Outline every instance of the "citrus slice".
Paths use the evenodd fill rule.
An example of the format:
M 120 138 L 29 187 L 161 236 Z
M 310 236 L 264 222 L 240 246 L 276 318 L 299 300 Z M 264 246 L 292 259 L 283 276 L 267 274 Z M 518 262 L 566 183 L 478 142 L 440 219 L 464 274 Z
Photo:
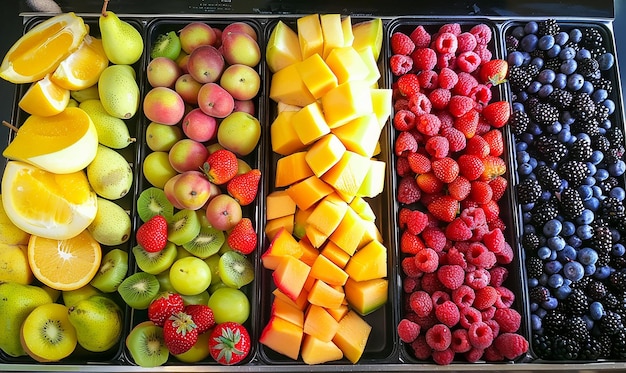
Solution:
M 24 95 L 19 101 L 18 106 L 23 110 L 31 115 L 50 116 L 61 113 L 67 106 L 69 102 L 70 96 L 69 90 L 61 87 L 54 83 L 47 76 L 42 79 L 32 84 Z
M 2 190 L 2 202 L 6 213 L 10 220 L 19 228 L 28 233 L 51 239 L 67 239 L 75 236 L 88 227 L 95 218 L 97 210 L 97 196 L 89 184 L 85 173 L 81 171 L 69 174 L 54 174 L 25 163 L 17 161 L 9 161 L 6 165 L 1 184 Z
M 95 240 L 87 230 L 83 230 L 80 234 L 72 238 L 61 240 L 51 239 L 32 235 L 29 241 L 28 250 L 28 261 L 35 277 L 44 284 L 54 289 L 65 291 L 73 290 L 83 287 L 91 281 L 99 269 L 102 256 L 100 244 Z
M 74 107 L 68 107 L 59 114 L 47 117 L 35 115 L 29 116 L 19 129 L 15 137 L 4 150 L 3 155 L 9 159 L 22 161 L 36 166 L 50 172 L 62 174 L 75 172 L 84 169 L 95 157 L 98 144 L 97 130 L 89 116 L 84 110 Z
M 104 51 L 101 39 L 86 35 L 78 49 L 62 61 L 51 76 L 50 80 L 63 88 L 70 90 L 78 90 L 87 88 L 97 83 L 100 75 L 108 65 L 109 61 Z
M 60 14 L 45 20 L 28 31 L 16 41 L 6 54 L 0 67 L 0 77 L 12 83 L 28 83 L 36 81 L 55 70 L 59 64 L 63 60 L 76 50 L 89 31 L 81 17 L 76 16 L 73 12 Z

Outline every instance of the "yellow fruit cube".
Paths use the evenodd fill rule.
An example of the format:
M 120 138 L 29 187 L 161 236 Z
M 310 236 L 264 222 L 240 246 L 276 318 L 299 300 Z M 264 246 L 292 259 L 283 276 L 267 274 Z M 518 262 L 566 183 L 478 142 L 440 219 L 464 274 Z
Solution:
M 353 255 L 357 249 L 365 232 L 366 227 L 362 219 L 352 208 L 348 207 L 340 223 L 329 237 L 329 239 L 346 253 L 349 255 Z
M 309 225 L 314 227 L 327 237 L 330 236 L 340 223 L 348 208 L 348 204 L 343 201 L 341 203 L 337 203 L 330 201 L 325 198 L 319 202 L 307 219 L 306 223 Z
M 328 127 L 333 128 L 338 127 L 360 116 L 373 112 L 372 102 L 369 85 L 363 81 L 358 80 L 354 81 L 349 81 L 339 85 L 328 92 L 321 98 L 321 103 L 323 110 L 323 114 Z
M 275 297 L 272 304 L 271 315 L 279 317 L 296 325 L 300 327 L 304 327 L 304 312 L 300 309 L 292 302 L 279 297 Z
M 292 121 L 297 134 L 303 144 L 308 145 L 319 139 L 326 134 L 330 132 L 330 128 L 326 122 L 324 115 L 322 111 L 322 107 L 318 102 L 314 102 L 305 106 L 293 116 Z
M 272 293 L 275 297 L 280 299 L 294 306 L 303 311 L 304 311 L 309 304 L 307 299 L 308 295 L 308 291 L 303 290 L 298 297 L 294 300 L 290 299 L 287 295 L 283 293 L 280 289 L 276 288 Z
M 313 175 L 303 180 L 291 185 L 287 190 L 287 192 L 294 201 L 299 209 L 306 210 L 324 197 L 333 192 L 333 187 L 314 175 Z
M 323 46 L 323 58 L 325 59 L 333 49 L 344 45 L 344 40 L 341 16 L 342 15 L 334 13 L 332 14 L 324 14 L 320 16 L 320 21 L 324 41 Z
M 383 128 L 389 118 L 391 114 L 392 104 L 392 90 L 390 89 L 375 88 L 371 90 L 372 108 L 378 120 L 380 128 Z
M 356 281 L 349 277 L 344 287 L 348 304 L 361 315 L 366 315 L 376 310 L 386 303 L 388 299 L 388 280 L 381 278 L 363 281 Z
M 290 185 L 309 177 L 314 174 L 306 161 L 306 151 L 301 151 L 282 157 L 277 161 L 276 168 L 275 186 L 278 188 Z
M 370 74 L 369 68 L 364 61 L 359 53 L 351 46 L 334 48 L 325 58 L 326 63 L 336 77 L 338 84 L 341 84 L 353 80 L 365 80 Z
M 343 356 L 343 352 L 331 341 L 325 342 L 309 334 L 305 334 L 301 346 L 301 357 L 305 364 L 312 365 L 317 365 L 332 361 L 340 360 Z
M 282 217 L 289 215 L 294 215 L 296 211 L 296 205 L 293 200 L 285 190 L 276 190 L 267 195 L 266 200 L 266 219 L 269 220 Z
M 283 257 L 287 256 L 291 256 L 297 259 L 299 259 L 303 254 L 302 248 L 292 235 L 291 235 L 287 229 L 283 228 L 284 229 L 279 229 L 271 240 L 270 244 L 266 251 L 265 250 L 261 256 L 262 265 L 267 269 L 276 269 L 282 260 Z
M 309 14 L 311 15 L 304 16 L 297 19 L 297 30 L 302 58 L 305 59 L 314 54 L 323 55 L 323 33 L 318 14 Z
M 372 157 L 375 151 L 381 131 L 377 117 L 374 113 L 370 113 L 358 117 L 338 127 L 332 129 L 331 132 L 337 136 L 346 149 L 367 157 Z
M 332 341 L 342 350 L 345 357 L 353 363 L 356 363 L 361 357 L 365 349 L 372 327 L 354 311 L 350 311 L 339 321 L 339 327 Z
M 382 47 L 383 33 L 382 18 L 375 18 L 370 20 L 361 22 L 356 24 L 352 27 L 354 38 L 353 45 L 356 50 L 359 51 L 367 47 L 371 47 L 376 61 L 377 61 Z
M 315 97 L 310 93 L 299 74 L 296 63 L 285 67 L 273 74 L 271 78 L 270 90 L 269 97 L 276 102 L 282 102 L 286 104 L 302 107 L 316 101 Z
M 375 240 L 380 242 L 384 241 L 381 233 L 374 221 L 364 220 L 364 222 L 366 229 L 361 240 L 359 244 L 358 249 L 365 247 L 368 244 Z
M 344 285 L 348 278 L 348 274 L 341 268 L 324 255 L 318 255 L 312 266 L 310 271 L 309 276 L 323 281 L 330 285 Z
M 274 28 L 271 32 L 266 49 L 266 59 L 268 67 L 273 74 L 285 67 L 298 62 L 302 60 L 302 57 L 298 37 L 295 31 L 288 26 L 282 21 L 279 20 Z
M 348 253 L 338 246 L 333 242 L 329 240 L 326 243 L 323 248 L 319 253 L 327 258 L 339 267 L 343 269 L 351 257 L 349 253 Z
M 321 232 L 313 226 L 308 224 L 305 227 L 305 231 L 306 237 L 309 243 L 315 248 L 319 248 L 325 243 L 329 236 Z
M 365 81 L 372 87 L 376 87 L 381 76 L 380 71 L 372 50 L 369 46 L 357 52 L 360 56 L 362 61 L 366 66 L 368 70 L 367 75 L 362 79 Z
M 319 254 L 318 249 L 313 246 L 308 239 L 306 236 L 302 238 L 298 242 L 302 250 L 302 255 L 299 259 L 308 265 L 312 266 L 316 259 Z
M 272 149 L 275 152 L 282 155 L 288 155 L 301 150 L 305 148 L 305 146 L 297 135 L 292 120 L 297 111 L 281 111 L 273 121 L 270 127 L 270 134 Z
M 259 342 L 264 345 L 279 353 L 296 360 L 300 353 L 300 348 L 304 334 L 302 327 L 296 325 L 277 316 L 272 316 L 263 330 L 259 338 Z
M 307 299 L 309 303 L 317 305 L 321 307 L 330 308 L 336 308 L 340 307 L 343 303 L 345 299 L 345 294 L 340 290 L 331 286 L 320 280 L 316 280 L 313 286 L 309 292 L 308 291 Z
M 345 16 L 342 20 L 342 27 L 344 42 L 343 46 L 352 46 L 354 38 L 354 37 L 352 29 L 352 21 L 350 16 Z
M 317 100 L 327 92 L 338 85 L 337 78 L 333 73 L 333 72 L 319 54 L 314 54 L 297 64 L 297 68 L 302 80 L 309 91 Z
M 320 177 L 329 169 L 340 160 L 346 150 L 346 148 L 339 138 L 331 133 L 326 135 L 325 135 L 313 144 L 306 153 L 305 159 L 308 165 L 316 176 Z
M 377 196 L 384 190 L 384 186 L 386 163 L 382 161 L 371 159 L 370 162 L 370 166 L 366 176 L 363 181 L 357 193 L 358 196 L 367 197 L 372 198 Z
M 309 306 L 305 315 L 303 329 L 304 333 L 315 337 L 324 342 L 330 342 L 334 336 L 338 326 L 338 322 L 322 307 L 313 304 Z
M 338 162 L 320 178 L 330 185 L 334 186 L 335 190 L 343 194 L 341 198 L 354 197 L 357 193 L 369 169 L 369 158 L 350 151 L 346 151 Z
M 284 229 L 291 234 L 293 233 L 294 223 L 294 215 L 288 215 L 268 220 L 267 221 L 265 227 L 265 233 L 268 239 L 272 241 L 275 236 L 279 230 Z
M 382 278 L 387 276 L 387 248 L 379 241 L 373 240 L 354 254 L 346 266 L 345 269 L 349 276 L 356 281 L 364 281 L 376 278 Z

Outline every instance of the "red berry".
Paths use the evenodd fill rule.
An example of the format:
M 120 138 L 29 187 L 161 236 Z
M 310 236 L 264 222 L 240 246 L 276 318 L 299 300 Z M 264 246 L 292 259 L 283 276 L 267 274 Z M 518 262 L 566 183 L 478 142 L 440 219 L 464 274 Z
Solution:
M 483 268 L 479 268 L 472 271 L 467 272 L 465 278 L 465 284 L 472 288 L 473 290 L 477 290 L 482 289 L 489 285 L 490 281 L 490 273 Z M 474 307 L 478 308 L 477 306 Z
M 454 290 L 463 285 L 465 276 L 465 272 L 461 266 L 457 265 L 444 265 L 439 268 L 437 272 L 437 276 L 439 280 L 447 289 Z
M 456 36 L 458 36 L 461 32 L 461 25 L 458 23 L 446 23 L 441 26 L 438 31 L 440 33 L 451 33 Z
M 417 315 L 421 317 L 425 317 L 430 314 L 433 308 L 432 300 L 428 293 L 420 290 L 413 293 L 409 296 L 409 306 Z
M 459 207 L 459 202 L 450 196 L 441 196 L 434 199 L 431 204 L 428 205 L 428 211 L 434 216 L 438 219 L 447 222 L 451 222 L 457 214 Z
M 477 70 L 481 63 L 481 60 L 479 55 L 473 51 L 466 51 L 468 52 L 463 52 L 458 55 L 456 61 L 458 69 L 463 72 L 468 73 L 472 73 Z
M 496 258 L 494 253 L 490 252 L 482 243 L 478 242 L 473 242 L 470 247 L 466 253 L 466 258 L 468 263 L 473 265 L 479 268 L 484 268 L 488 269 L 494 266 L 496 262 Z
M 215 320 L 214 315 L 212 310 L 209 306 L 202 304 L 190 304 L 185 306 L 184 307 L 184 312 L 190 315 L 193 321 L 196 325 L 198 330 L 198 334 L 201 334 L 215 326 Z
M 487 141 L 480 135 L 476 135 L 469 139 L 468 138 L 466 149 L 466 154 L 474 155 L 480 158 L 484 158 L 490 154 L 491 150 Z
M 497 253 L 501 252 L 504 248 L 505 242 L 505 238 L 503 232 L 499 229 L 495 229 L 483 235 L 483 242 L 486 247 L 493 253 Z
M 232 152 L 226 149 L 219 149 L 210 154 L 202 167 L 202 171 L 206 174 L 209 181 L 217 185 L 225 184 L 237 174 L 238 167 L 237 156 Z
M 430 171 L 429 172 L 417 175 L 416 180 L 417 185 L 419 189 L 425 193 L 430 194 L 437 193 L 443 190 L 444 183 L 437 177 L 435 176 L 434 172 Z
M 475 36 L 469 32 L 463 32 L 457 36 L 458 46 L 457 51 L 461 53 L 463 52 L 470 51 L 474 50 L 477 44 L 477 42 Z
M 426 90 L 432 90 L 438 86 L 438 75 L 436 71 L 430 70 L 423 70 L 417 74 L 420 87 Z
M 508 276 L 508 269 L 505 267 L 499 266 L 497 266 L 489 270 L 490 276 L 490 285 L 494 286 L 495 287 L 499 287 L 503 285 L 504 281 L 506 281 L 506 280 Z
M 457 73 L 453 70 L 446 67 L 442 67 L 439 72 L 438 79 L 439 87 L 445 89 L 450 90 L 455 87 L 458 82 L 458 77 Z
M 475 134 L 478 126 L 479 118 L 479 113 L 475 109 L 471 109 L 466 113 L 459 117 L 457 117 L 454 123 L 454 127 L 463 133 L 467 139 L 472 138 Z
M 440 129 L 441 123 L 439 119 L 436 115 L 429 113 L 423 114 L 417 117 L 416 124 L 415 128 L 421 133 L 428 136 L 433 136 L 437 134 Z
M 166 320 L 175 313 L 183 311 L 184 307 L 183 298 L 177 293 L 171 293 L 167 292 L 160 295 L 151 302 L 148 308 L 148 318 L 155 324 L 159 326 L 163 326 Z
M 484 165 L 482 160 L 478 157 L 474 155 L 470 154 L 462 154 L 457 160 L 459 167 L 461 176 L 465 177 L 466 179 L 471 181 L 479 178 L 483 174 L 484 170 Z
M 428 98 L 425 94 L 420 92 L 413 95 L 409 97 L 409 109 L 418 117 L 421 115 L 430 113 L 432 109 L 432 104 Z
M 483 310 L 494 305 L 498 297 L 498 293 L 494 287 L 490 286 L 486 286 L 477 290 L 476 291 L 476 295 L 475 300 L 473 306 L 479 310 Z
M 456 353 L 464 353 L 469 351 L 472 347 L 469 342 L 468 333 L 466 329 L 459 328 L 452 331 L 452 339 L 450 349 Z
M 453 94 L 468 96 L 471 92 L 478 84 L 477 79 L 471 74 L 464 72 L 458 72 L 457 75 L 458 81 L 452 90 Z
M 467 139 L 466 139 L 464 134 L 459 130 L 451 126 L 447 127 L 441 129 L 440 133 L 448 140 L 449 144 L 449 150 L 452 152 L 458 152 L 464 149 L 466 146 Z
M 445 54 L 449 53 L 453 54 L 457 51 L 458 45 L 458 41 L 456 35 L 450 32 L 440 32 L 434 42 L 434 48 L 437 52 L 441 54 Z
M 446 325 L 442 324 L 436 324 L 426 332 L 426 340 L 429 346 L 435 351 L 443 351 L 447 349 L 450 345 L 451 341 L 451 331 Z
M 439 257 L 436 251 L 430 248 L 426 248 L 421 250 L 416 253 L 414 259 L 416 268 L 420 271 L 424 273 L 432 273 L 436 271 L 439 265 Z
M 417 235 L 421 233 L 425 229 L 428 224 L 429 220 L 427 215 L 421 211 L 417 210 L 409 210 L 408 215 L 406 218 L 406 226 L 408 231 L 412 234 Z
M 163 329 L 163 334 L 164 342 L 170 353 L 176 355 L 181 354 L 189 350 L 196 343 L 198 335 L 198 330 L 190 315 L 184 312 L 177 312 L 170 316 L 165 322 Z
M 460 319 L 460 314 L 458 306 L 448 299 L 441 304 L 435 307 L 435 313 L 438 320 L 442 323 L 450 328 L 457 324 Z
M 417 48 L 411 53 L 411 57 L 413 60 L 413 65 L 416 70 L 423 71 L 432 70 L 436 66 L 437 62 L 437 54 L 433 49 L 429 48 Z
M 472 232 L 464 221 L 458 217 L 451 222 L 446 227 L 445 234 L 448 239 L 454 241 L 462 241 L 469 240 L 472 236 Z
M 487 105 L 491 101 L 492 97 L 492 93 L 491 88 L 483 84 L 479 84 L 471 90 L 469 96 L 480 105 Z
M 413 342 L 418 336 L 420 332 L 420 326 L 414 322 L 404 318 L 399 323 L 397 329 L 399 338 L 402 342 L 409 343 Z
M 396 173 L 397 173 L 399 177 L 410 176 L 411 172 L 412 172 L 409 165 L 407 158 L 408 157 L 401 157 L 403 156 L 396 158 Z
M 492 59 L 482 64 L 478 73 L 478 76 L 481 82 L 487 84 L 495 85 L 505 82 L 508 72 L 508 64 L 506 60 L 498 59 Z
M 409 56 L 404 55 L 400 54 L 395 54 L 390 57 L 390 69 L 393 75 L 397 76 L 401 76 L 407 73 L 412 70 L 413 66 L 413 59 Z
M 470 344 L 474 347 L 480 349 L 485 349 L 493 343 L 494 338 L 493 331 L 486 323 L 480 321 L 472 323 L 468 329 L 468 336 Z
M 491 103 L 484 108 L 481 113 L 488 123 L 497 128 L 503 127 L 508 121 L 510 116 L 511 112 L 510 104 L 506 101 L 497 101 Z
M 478 44 L 474 50 L 475 53 L 480 57 L 482 62 L 481 63 L 491 60 L 493 55 L 488 46 L 482 44 Z
M 476 40 L 479 45 L 485 45 L 489 43 L 492 38 L 492 29 L 487 25 L 482 23 L 476 25 L 471 28 L 469 32 L 475 36 Z
M 516 332 L 519 330 L 521 323 L 521 316 L 519 312 L 514 309 L 510 308 L 503 309 L 495 309 L 494 319 L 500 327 L 500 331 L 507 333 L 511 333 Z
M 506 171 L 506 164 L 504 159 L 498 157 L 490 156 L 485 157 L 483 162 L 485 166 L 485 169 L 483 173 L 479 179 L 485 181 L 490 181 L 499 176 L 503 175 Z
M 253 169 L 244 173 L 235 175 L 228 181 L 226 186 L 228 194 L 232 196 L 241 206 L 246 206 L 252 203 L 256 198 L 259 188 L 259 184 L 261 177 L 261 172 L 257 169 Z
M 448 110 L 451 115 L 457 118 L 461 117 L 470 111 L 474 109 L 475 102 L 471 98 L 467 96 L 457 95 L 453 95 L 450 99 L 448 106 Z
M 410 153 L 406 156 L 411 170 L 417 174 L 423 174 L 429 172 L 431 169 L 431 162 L 429 158 L 423 154 L 419 153 Z
M 398 156 L 405 156 L 409 153 L 417 151 L 418 146 L 417 142 L 415 138 L 411 133 L 407 132 L 401 132 L 395 142 L 394 147 L 395 154 Z
M 141 246 L 146 251 L 152 253 L 158 252 L 164 249 L 168 241 L 168 224 L 166 219 L 161 215 L 156 215 L 151 218 L 140 226 L 137 230 L 136 237 L 137 244 Z
M 419 188 L 414 177 L 408 176 L 404 176 L 400 181 L 398 185 L 398 202 L 405 204 L 411 204 L 416 202 L 421 198 L 421 193 Z
M 413 30 L 409 36 L 414 43 L 416 48 L 421 48 L 428 47 L 431 42 L 431 36 L 425 29 L 421 24 Z
M 421 236 L 426 246 L 431 248 L 437 252 L 441 252 L 445 247 L 446 243 L 446 239 L 445 234 L 439 227 L 428 227 L 423 231 Z
M 475 294 L 474 290 L 470 287 L 466 285 L 462 285 L 456 289 L 452 290 L 452 299 L 455 304 L 461 309 L 470 307 L 473 303 L 475 298 Z
M 432 352 L 431 348 L 426 341 L 425 335 L 421 335 L 416 338 L 416 340 L 411 343 L 411 348 L 416 358 L 420 360 L 428 360 L 431 356 Z
M 449 157 L 442 157 L 444 158 L 435 159 L 432 163 L 432 169 L 434 174 L 438 178 L 444 183 L 451 183 L 458 176 L 459 172 L 459 166 L 455 160 Z
M 257 245 L 257 235 L 250 219 L 248 218 L 242 218 L 232 229 L 228 234 L 227 239 L 227 243 L 233 250 L 245 255 L 252 253 L 255 249 Z
M 508 183 L 507 179 L 501 176 L 498 176 L 488 182 L 492 190 L 493 194 L 492 199 L 495 201 L 499 201 L 503 196 L 506 191 L 508 184 Z
M 439 351 L 433 351 L 432 354 L 432 358 L 435 363 L 439 365 L 447 365 L 451 364 L 454 360 L 455 353 L 449 348 L 445 349 L 447 350 Z
M 437 135 L 431 137 L 426 141 L 425 148 L 427 152 L 431 157 L 436 158 L 442 158 L 448 156 L 449 150 L 449 143 L 448 139 L 442 136 Z
M 249 334 L 246 328 L 241 324 L 234 322 L 224 322 L 216 326 L 211 332 L 209 339 L 209 347 L 210 353 L 214 360 L 223 365 L 232 365 L 241 362 L 249 354 L 252 342 Z
M 409 36 L 401 32 L 394 32 L 391 37 L 390 40 L 391 49 L 393 54 L 397 54 L 408 55 L 414 50 L 415 46 L 414 42 L 410 38 Z
M 478 180 L 473 180 L 475 181 L 471 181 L 471 189 L 469 198 L 476 202 L 480 204 L 484 204 L 492 200 L 492 196 L 493 194 L 491 188 L 487 182 L 482 181 Z
M 436 88 L 431 91 L 428 95 L 428 97 L 431 102 L 433 109 L 437 110 L 441 110 L 445 109 L 448 105 L 451 97 L 451 93 L 449 89 L 440 88 Z
M 464 200 L 469 194 L 471 190 L 471 184 L 469 180 L 465 177 L 460 175 L 454 180 L 448 184 L 447 189 L 450 196 L 459 201 Z M 460 165 L 459 163 L 459 167 L 463 167 Z
M 402 95 L 409 97 L 416 94 L 420 92 L 420 83 L 417 75 L 408 73 L 399 77 L 397 83 L 398 89 Z
M 518 334 L 508 333 L 501 334 L 495 339 L 494 344 L 495 348 L 506 358 L 511 360 L 516 358 L 527 352 L 529 346 L 528 342 L 525 338 Z
M 401 131 L 409 131 L 415 127 L 415 122 L 416 118 L 415 114 L 408 110 L 404 109 L 403 110 L 399 110 L 395 112 L 393 120 L 393 125 L 396 130 Z

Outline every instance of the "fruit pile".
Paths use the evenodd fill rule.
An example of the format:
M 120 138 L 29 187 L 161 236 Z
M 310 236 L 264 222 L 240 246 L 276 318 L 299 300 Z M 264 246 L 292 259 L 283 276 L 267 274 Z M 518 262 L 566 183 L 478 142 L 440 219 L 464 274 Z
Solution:
M 259 188 L 262 173 L 247 162 L 257 164 L 261 127 L 256 115 L 261 78 L 258 71 L 261 55 L 255 27 L 251 23 L 239 22 L 212 25 L 197 21 L 186 24 L 177 32 L 167 30 L 155 35 L 146 72 L 149 88 L 143 100 L 143 113 L 150 123 L 146 127 L 146 144 L 149 151 L 142 164 L 146 188 L 138 196 L 136 210 L 141 222 L 136 232 L 136 246 L 131 249 L 138 270 L 123 280 L 119 287 L 121 298 L 135 310 L 146 310 L 149 321 L 139 322 L 133 327 L 126 345 L 135 363 L 141 366 L 152 367 L 166 364 L 171 353 L 178 361 L 193 363 L 211 357 L 220 364 L 233 365 L 248 357 L 251 345 L 248 329 L 251 307 L 251 284 L 255 277 L 253 260 L 258 241 L 253 207 Z
M 533 352 L 541 359 L 570 360 L 624 359 L 626 355 L 626 292 L 626 274 L 625 249 L 626 219 L 624 203 L 624 139 L 623 126 L 615 110 L 617 93 L 612 82 L 615 58 L 606 48 L 608 42 L 599 26 L 562 26 L 552 19 L 510 26 L 506 34 L 507 58 L 510 65 L 509 79 L 513 94 L 513 113 L 510 125 L 514 135 L 519 183 L 516 187 L 516 195 L 523 214 L 521 244 L 526 256 L 525 263 L 530 303 Z
M 492 28 L 484 24 L 464 25 L 450 23 L 442 25 L 399 26 L 391 33 L 389 65 L 393 76 L 395 141 L 394 148 L 397 188 L 399 239 L 401 259 L 403 298 L 402 318 L 397 327 L 400 338 L 415 357 L 421 360 L 431 359 L 438 364 L 451 364 L 455 359 L 497 361 L 514 359 L 528 351 L 528 341 L 518 333 L 522 317 L 514 307 L 516 295 L 507 287 L 508 265 L 513 261 L 514 251 L 506 239 L 506 224 L 500 213 L 508 185 L 504 155 L 506 151 L 503 130 L 510 117 L 510 103 L 493 99 L 498 93 L 498 85 L 506 80 L 508 67 L 507 61 L 492 58 Z
M 380 151 L 379 139 L 391 112 L 391 90 L 378 88 L 380 73 L 377 63 L 383 39 L 382 19 L 374 19 L 353 23 L 351 18 L 335 14 L 313 14 L 298 18 L 295 30 L 280 20 L 273 26 L 266 49 L 266 62 L 272 73 L 269 96 L 277 104 L 270 131 L 275 168 L 270 191 L 266 197 L 266 235 L 271 242 L 261 257 L 264 268 L 270 270 L 274 289 L 271 296 L 271 310 L 259 339 L 261 344 L 284 357 L 295 360 L 301 357 L 305 364 L 318 364 L 343 359 L 356 364 L 364 354 L 373 327 L 362 317 L 381 308 L 388 300 L 387 251 L 376 223 L 376 217 L 368 201 L 383 192 L 387 163 L 377 158 Z
M 8 52 L 0 67 L 0 77 L 16 84 L 30 83 L 19 101 L 21 123 L 3 153 L 8 159 L 2 178 L 0 277 L 0 311 L 3 315 L 0 349 L 8 356 L 19 357 L 27 355 L 40 362 L 55 362 L 87 351 L 99 353 L 116 352 L 121 344 L 124 319 L 121 301 L 114 291 L 128 270 L 128 254 L 121 247 L 131 237 L 131 219 L 124 206 L 134 179 L 133 171 L 122 152 L 125 148 L 134 151 L 128 123 L 138 109 L 139 91 L 133 66 L 143 53 L 143 40 L 134 26 L 105 9 L 94 27 L 72 13 L 65 13 L 43 20 L 25 33 Z

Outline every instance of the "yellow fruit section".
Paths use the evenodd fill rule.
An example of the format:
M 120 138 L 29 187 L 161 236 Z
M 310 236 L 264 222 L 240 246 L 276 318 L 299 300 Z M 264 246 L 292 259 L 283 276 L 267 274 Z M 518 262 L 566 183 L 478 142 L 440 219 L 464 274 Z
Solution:
M 353 363 L 356 363 L 361 357 L 365 349 L 372 327 L 354 311 L 349 311 L 341 320 L 333 341 L 343 352 L 344 356 Z
M 370 314 L 387 302 L 388 298 L 388 279 L 378 278 L 362 281 L 357 281 L 349 277 L 344 287 L 348 302 L 359 314 L 364 315 Z
M 281 187 L 288 186 L 314 175 L 314 171 L 310 169 L 306 160 L 307 152 L 303 151 L 301 152 L 296 152 L 281 158 L 277 162 L 276 171 L 275 187 Z
M 358 117 L 373 112 L 372 102 L 368 84 L 366 82 L 358 80 L 359 81 L 348 81 L 339 85 L 326 93 L 321 99 L 321 104 L 323 109 L 324 117 L 328 126 L 332 128 L 338 127 Z
M 304 362 L 309 365 L 321 364 L 324 363 L 341 359 L 343 357 L 343 353 L 334 342 L 330 341 L 325 342 L 311 335 L 306 334 L 303 339 L 301 351 L 301 355 Z
M 345 270 L 351 278 L 357 281 L 364 281 L 373 279 L 386 277 L 387 273 L 387 249 L 377 240 L 372 240 L 369 244 L 357 251 L 347 264 Z
M 340 160 L 346 150 L 346 148 L 339 138 L 331 133 L 324 136 L 313 144 L 306 153 L 305 159 L 307 164 L 316 176 L 320 177 Z
M 61 113 L 68 105 L 70 98 L 70 91 L 59 86 L 50 80 L 50 76 L 47 76 L 32 84 L 19 101 L 18 106 L 28 114 L 46 117 L 55 115 Z
M 270 193 L 266 198 L 266 215 L 268 220 L 269 220 L 295 214 L 296 210 L 296 205 L 292 198 L 289 196 L 285 190 L 277 190 Z
M 285 67 L 302 60 L 302 58 L 298 36 L 293 30 L 282 21 L 278 21 L 271 33 L 266 50 L 266 58 L 269 69 L 274 73 Z
M 335 48 L 329 53 L 325 59 L 326 63 L 332 71 L 336 77 L 338 84 L 342 84 L 348 81 L 369 79 L 370 69 L 359 53 L 351 46 L 347 46 L 345 47 Z
M 272 317 L 263 331 L 259 339 L 259 342 L 267 346 L 273 350 L 291 358 L 295 360 L 300 356 L 300 348 L 303 337 L 303 328 L 277 316 L 272 316 Z
M 270 129 L 271 142 L 273 151 L 281 155 L 288 155 L 297 151 L 303 150 L 305 146 L 298 136 L 293 123 L 293 118 L 297 111 L 281 111 L 271 124 Z
M 320 22 L 319 14 L 311 14 L 309 15 L 298 18 L 297 23 L 298 37 L 303 60 L 314 54 L 323 55 L 323 47 L 324 41 L 322 28 Z
M 314 337 L 324 342 L 330 342 L 334 336 L 338 328 L 338 322 L 322 307 L 311 304 L 308 309 L 305 316 L 303 330 L 306 334 Z
M 302 80 L 309 91 L 316 99 L 320 98 L 330 90 L 338 85 L 337 78 L 333 72 L 319 54 L 313 54 L 301 62 L 296 65 L 299 74 Z
M 336 48 L 344 46 L 344 39 L 341 15 L 339 14 L 322 14 L 320 17 L 320 24 L 322 29 L 323 43 L 323 52 L 322 57 L 325 58 Z
M 331 185 L 333 185 L 336 190 L 349 199 L 348 202 L 356 195 L 369 169 L 369 158 L 350 151 L 346 151 L 338 162 L 321 177 L 322 180 Z
M 346 149 L 367 157 L 372 157 L 376 149 L 376 146 L 381 133 L 381 129 L 379 125 L 377 117 L 374 113 L 369 113 L 358 117 L 342 125 L 331 130 L 334 135 L 337 136 Z
M 290 322 L 300 327 L 304 327 L 304 312 L 295 305 L 294 303 L 284 299 L 278 298 L 274 298 L 272 306 L 271 314 L 285 320 Z
M 329 259 L 324 255 L 318 255 L 312 266 L 309 275 L 312 278 L 321 280 L 331 285 L 344 285 L 348 278 L 348 274 L 341 268 L 336 264 Z
M 296 133 L 303 144 L 308 145 L 319 139 L 326 134 L 330 133 L 330 129 L 325 119 L 325 115 L 320 104 L 317 102 L 310 103 L 312 104 L 307 105 L 300 110 L 293 116 L 292 120 Z
M 306 87 L 297 69 L 297 64 L 293 64 L 283 68 L 272 75 L 269 95 L 271 99 L 277 102 L 282 102 L 286 104 L 302 107 L 314 102 L 316 100 Z
M 102 44 L 102 40 L 86 34 L 79 48 L 62 61 L 49 78 L 59 86 L 68 90 L 78 90 L 90 87 L 97 83 L 100 75 L 109 64 L 109 61 L 106 55 Z
M 285 190 L 295 202 L 298 208 L 302 210 L 306 210 L 320 200 L 326 196 L 333 192 L 333 187 L 318 178 L 314 175 L 309 177 L 290 186 Z

